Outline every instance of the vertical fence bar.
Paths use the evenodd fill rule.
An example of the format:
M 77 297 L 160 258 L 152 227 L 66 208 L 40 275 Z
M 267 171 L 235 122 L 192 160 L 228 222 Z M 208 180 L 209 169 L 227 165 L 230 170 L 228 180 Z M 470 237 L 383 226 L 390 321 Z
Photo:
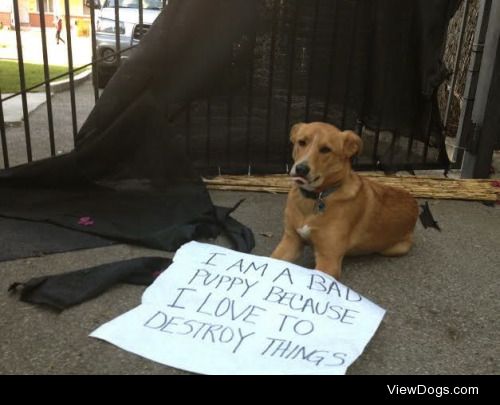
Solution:
M 186 124 L 186 153 L 189 155 L 191 152 L 191 102 L 189 102 L 186 107 L 185 126 Z
M 379 111 L 379 115 L 377 125 L 375 132 L 374 144 L 372 156 L 372 160 L 375 164 L 377 168 L 379 165 L 378 149 L 380 140 L 380 132 L 381 132 L 386 109 L 387 95 L 384 94 L 381 101 L 381 105 Z M 383 77 L 383 89 L 387 88 L 386 87 L 388 74 L 385 70 Z
M 121 54 L 120 31 L 119 2 L 121 0 L 114 0 L 114 7 L 115 29 L 115 52 L 116 62 L 118 66 L 120 62 Z
M 415 130 L 413 127 L 410 132 L 410 136 L 408 140 L 407 154 L 406 155 L 408 161 L 411 157 L 411 155 L 413 148 L 414 141 L 415 135 Z
M 358 118 L 356 121 L 356 126 L 355 124 L 354 132 L 361 138 L 362 138 L 363 132 L 363 122 Z M 359 155 L 355 155 L 351 160 L 353 167 L 356 167 L 359 161 Z
M 393 62 L 390 58 L 391 53 L 386 51 L 378 54 L 377 59 L 382 66 L 386 66 L 382 73 L 381 85 L 382 91 L 382 98 L 380 101 L 380 107 L 377 112 L 378 117 L 376 129 L 375 130 L 374 143 L 372 155 L 372 161 L 375 169 L 380 169 L 380 163 L 378 153 L 380 138 L 380 132 L 384 129 L 388 129 L 383 127 L 388 98 L 387 85 L 391 77 Z M 375 9 L 375 15 L 379 12 Z M 376 8 L 379 3 L 377 1 Z M 385 26 L 380 28 L 386 28 Z
M 272 11 L 272 20 L 270 52 L 269 57 L 270 58 L 269 65 L 268 85 L 267 104 L 266 130 L 265 141 L 265 160 L 266 164 L 269 163 L 270 140 L 272 119 L 273 90 L 274 74 L 274 63 L 276 43 L 277 29 L 277 20 L 278 0 L 273 0 Z
M 41 39 L 42 43 L 42 50 L 44 66 L 44 74 L 45 86 L 46 102 L 48 121 L 49 138 L 50 146 L 51 156 L 55 156 L 55 144 L 54 133 L 53 116 L 51 94 L 49 65 L 47 49 L 46 30 L 45 19 L 44 0 L 38 0 L 38 4 L 40 17 Z
M 333 28 L 332 29 L 331 45 L 329 54 L 328 71 L 328 77 L 326 86 L 327 90 L 324 107 L 323 116 L 323 121 L 327 121 L 329 110 L 329 106 L 331 98 L 331 91 L 333 76 L 334 65 L 335 53 L 335 48 L 337 33 L 337 15 L 338 17 L 337 8 L 337 1 L 333 2 L 333 6 L 332 15 L 333 13 L 332 24 Z
M 21 90 L 21 94 L 25 135 L 27 156 L 28 162 L 32 162 L 32 155 L 31 140 L 29 120 L 29 115 L 27 102 L 25 74 L 24 69 L 24 63 L 22 45 L 21 30 L 18 0 L 13 0 L 13 6 L 15 26 L 18 61 L 19 77 Z
M 93 85 L 94 99 L 96 103 L 99 97 L 99 86 L 98 88 L 99 80 L 99 75 L 96 62 L 97 57 L 96 52 L 97 48 L 96 37 L 96 28 L 95 23 L 96 25 L 95 14 L 95 0 L 91 0 L 90 14 L 91 24 L 91 33 L 92 55 L 92 73 Z
M 9 158 L 7 142 L 6 137 L 5 123 L 4 119 L 3 106 L 1 88 L 0 90 L 0 134 L 2 149 L 4 168 L 9 168 Z
M 374 143 L 372 155 L 372 163 L 373 161 L 375 165 L 378 165 L 379 161 L 378 160 L 378 147 L 380 139 L 380 122 L 375 132 L 374 141 Z
M 70 93 L 70 99 L 72 120 L 73 138 L 76 139 L 77 131 L 76 103 L 75 99 L 74 78 L 73 66 L 72 43 L 71 32 L 70 11 L 69 0 L 64 0 L 65 12 L 66 33 L 67 43 L 66 42 L 67 49 L 68 61 Z
M 211 141 L 211 115 L 212 111 L 211 104 L 211 99 L 209 95 L 207 98 L 207 112 L 206 129 L 207 133 L 206 142 L 206 157 L 207 167 L 208 171 L 210 169 L 211 157 L 210 149 Z
M 291 32 L 288 36 L 289 39 L 288 44 L 289 59 L 288 57 L 288 81 L 287 85 L 288 89 L 286 111 L 284 140 L 283 157 L 283 164 L 286 166 L 290 156 L 290 143 L 289 139 L 290 125 L 290 118 L 292 103 L 293 93 L 294 73 L 296 50 L 297 28 L 298 20 L 302 2 L 298 0 L 292 19 Z
M 143 34 L 143 0 L 139 0 L 138 8 L 139 14 L 139 19 L 140 35 L 139 39 L 141 39 Z
M 426 163 L 427 161 L 428 152 L 431 135 L 432 129 L 433 110 L 432 102 L 432 98 L 428 103 L 427 109 L 429 110 L 425 129 L 425 140 L 424 149 L 423 162 Z
M 317 37 L 318 25 L 320 0 L 315 0 L 314 18 L 313 27 L 313 34 L 312 34 L 310 47 L 311 47 L 309 63 L 308 70 L 308 81 L 306 95 L 305 118 L 305 122 L 309 122 L 310 116 L 310 101 L 312 89 L 312 83 L 314 67 L 315 57 L 315 53 Z
M 358 12 L 359 0 L 356 0 L 354 7 L 354 18 L 352 24 L 351 36 L 351 41 L 348 60 L 348 65 L 346 81 L 346 85 L 344 94 L 342 112 L 341 129 L 344 130 L 345 128 L 348 99 L 350 87 L 351 77 L 351 68 L 354 51 L 357 43 L 357 24 L 358 20 L 357 16 Z
M 226 162 L 228 166 L 231 166 L 231 141 L 232 125 L 233 103 L 233 99 L 232 94 L 228 95 L 227 106 L 227 124 L 226 147 L 226 155 L 227 157 Z
M 363 83 L 363 97 L 359 114 L 357 120 L 357 127 L 356 132 L 361 136 L 367 109 L 369 108 L 368 104 L 370 91 L 370 81 L 373 76 L 373 68 L 375 64 L 374 52 L 377 36 L 376 32 L 377 26 L 377 2 L 370 2 L 370 7 L 369 14 L 370 12 L 369 29 L 369 46 L 367 58 L 367 66 Z
M 226 164 L 231 167 L 231 133 L 232 125 L 233 103 L 233 98 L 232 91 L 233 90 L 229 89 L 229 93 L 227 97 L 227 122 L 226 120 L 227 125 L 226 146 Z M 234 46 L 231 51 L 231 64 L 229 68 L 230 70 L 229 77 L 229 81 L 232 82 L 233 72 L 233 67 L 235 64 L 234 57 L 235 59 L 234 50 Z
M 257 33 L 255 29 L 252 33 L 250 48 L 250 65 L 248 71 L 247 86 L 248 84 L 247 101 L 247 113 L 246 132 L 245 136 L 246 140 L 245 144 L 246 152 L 246 163 L 250 170 L 251 163 L 250 148 L 250 143 L 252 132 L 252 120 L 254 97 L 253 99 L 254 87 L 254 81 L 255 59 L 255 50 Z
M 392 166 L 394 159 L 394 154 L 396 146 L 396 144 L 399 140 L 400 136 L 400 133 L 398 129 L 394 129 L 393 133 L 392 131 L 392 136 L 390 146 L 389 148 L 390 152 L 390 162 L 391 166 Z
M 355 131 L 361 138 L 362 134 L 363 122 L 362 120 L 358 118 L 356 121 Z
M 381 105 L 379 111 L 378 118 L 377 127 L 375 131 L 374 143 L 372 155 L 372 160 L 378 169 L 379 163 L 378 154 L 378 150 L 380 139 L 380 134 L 385 113 L 386 107 L 386 102 L 387 96 L 384 94 L 381 101 Z M 384 71 L 383 78 L 383 84 L 382 88 L 385 92 L 387 81 L 387 75 L 388 77 L 387 71 Z

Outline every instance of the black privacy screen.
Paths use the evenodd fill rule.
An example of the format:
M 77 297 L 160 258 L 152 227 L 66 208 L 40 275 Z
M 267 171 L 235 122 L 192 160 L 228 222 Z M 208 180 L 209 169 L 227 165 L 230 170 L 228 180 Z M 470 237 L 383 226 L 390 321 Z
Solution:
M 199 78 L 196 97 L 180 99 L 170 105 L 168 114 L 171 134 L 178 135 L 195 166 L 203 172 L 212 174 L 283 173 L 290 162 L 289 129 L 296 122 L 326 121 L 344 129 L 354 129 L 363 137 L 365 148 L 357 163 L 358 168 L 371 169 L 380 168 L 381 164 L 396 169 L 445 168 L 448 163 L 444 147 L 436 96 L 437 88 L 447 74 L 441 60 L 448 22 L 458 6 L 459 0 L 249 0 L 244 2 L 216 1 L 228 18 L 222 27 L 214 27 L 209 36 L 198 36 L 176 18 L 170 19 L 172 33 L 179 41 L 191 63 L 179 77 L 191 83 Z M 246 18 L 249 22 L 236 40 L 228 41 L 227 25 Z M 208 11 L 193 6 L 192 12 L 201 19 L 212 18 Z M 215 72 L 206 82 L 201 79 L 207 71 Z M 166 13 L 176 13 L 177 2 L 172 2 L 176 7 L 167 8 Z M 185 27 L 191 32 L 176 37 Z M 170 18 L 164 15 L 165 25 Z M 167 92 L 169 87 L 159 87 Z
M 111 80 L 77 135 L 75 150 L 68 154 L 0 171 L 0 215 L 5 218 L 41 222 L 118 241 L 123 241 L 173 251 L 183 243 L 196 238 L 213 237 L 224 231 L 240 250 L 249 251 L 254 246 L 251 231 L 229 217 L 231 210 L 215 208 L 199 175 L 238 173 L 284 173 L 290 162 L 289 127 L 296 122 L 322 120 L 360 133 L 365 143 L 364 152 L 356 161 L 359 168 L 391 167 L 396 168 L 446 167 L 447 163 L 436 100 L 436 90 L 446 73 L 440 60 L 448 21 L 459 1 L 433 0 L 170 0 L 151 28 Z

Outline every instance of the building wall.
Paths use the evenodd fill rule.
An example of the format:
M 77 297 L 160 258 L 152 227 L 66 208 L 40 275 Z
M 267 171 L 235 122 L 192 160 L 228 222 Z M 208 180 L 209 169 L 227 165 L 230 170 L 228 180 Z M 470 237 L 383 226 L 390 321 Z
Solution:
M 39 13 L 30 13 L 30 26 L 35 27 L 39 27 L 41 18 Z M 48 27 L 53 27 L 55 23 L 53 13 L 45 13 L 45 26 Z
M 0 11 L 0 23 L 5 27 L 9 27 L 10 25 L 10 21 L 11 15 L 10 11 L 8 12 Z
M 83 0 L 69 0 L 70 13 L 72 17 L 79 16 L 84 16 L 83 5 Z M 65 5 L 64 0 L 53 0 L 53 5 L 54 11 L 53 9 L 54 14 L 63 16 L 65 13 Z M 29 7 L 30 13 L 38 13 L 37 8 L 37 0 L 29 0 Z
M 23 7 L 24 11 L 29 13 L 29 25 L 35 27 L 40 27 L 40 18 L 37 6 L 38 0 L 19 0 L 19 8 Z M 45 18 L 46 26 L 50 27 L 54 26 L 54 21 L 56 16 L 60 16 L 64 17 L 65 13 L 65 7 L 64 0 L 53 0 L 53 10 L 45 10 Z M 82 19 L 89 19 L 88 10 L 84 8 L 84 0 L 69 0 L 70 12 L 71 14 L 72 24 L 75 18 Z M 4 26 L 10 26 L 12 17 L 11 13 L 12 5 L 12 0 L 0 0 L 0 22 L 2 22 Z
M 5 27 L 9 27 L 10 25 L 11 13 L 11 0 L 0 0 L 0 23 Z
M 64 0 L 53 0 L 53 10 L 49 11 L 45 10 L 45 16 L 46 26 L 50 27 L 54 26 L 55 22 L 56 16 L 60 16 L 64 18 L 65 12 L 65 5 Z M 83 0 L 69 0 L 70 13 L 72 21 L 77 18 L 79 19 L 84 18 L 90 18 L 84 14 Z M 40 27 L 40 18 L 39 13 L 37 7 L 37 0 L 26 0 L 29 2 L 30 20 L 30 25 L 36 27 Z

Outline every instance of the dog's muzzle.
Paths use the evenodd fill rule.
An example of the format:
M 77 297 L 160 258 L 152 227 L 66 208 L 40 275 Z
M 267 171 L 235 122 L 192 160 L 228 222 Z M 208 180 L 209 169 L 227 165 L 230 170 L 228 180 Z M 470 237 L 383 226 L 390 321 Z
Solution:
M 308 163 L 299 163 L 301 164 L 294 165 L 293 169 L 292 167 L 292 172 L 295 171 L 295 175 L 299 177 L 306 178 L 310 171 L 310 167 L 306 164 Z
M 309 183 L 308 176 L 310 169 L 307 163 L 302 162 L 302 163 L 297 164 L 293 165 L 293 166 L 290 172 L 290 176 L 292 177 L 296 184 L 301 185 L 305 185 Z

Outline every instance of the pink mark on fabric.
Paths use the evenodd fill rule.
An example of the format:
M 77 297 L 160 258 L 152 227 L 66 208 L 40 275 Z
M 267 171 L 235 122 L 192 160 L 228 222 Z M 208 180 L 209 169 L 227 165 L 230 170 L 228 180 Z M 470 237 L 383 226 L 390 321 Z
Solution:
M 78 224 L 81 225 L 86 226 L 90 226 L 94 225 L 94 221 L 91 217 L 85 216 L 87 217 L 81 217 L 79 220 Z

